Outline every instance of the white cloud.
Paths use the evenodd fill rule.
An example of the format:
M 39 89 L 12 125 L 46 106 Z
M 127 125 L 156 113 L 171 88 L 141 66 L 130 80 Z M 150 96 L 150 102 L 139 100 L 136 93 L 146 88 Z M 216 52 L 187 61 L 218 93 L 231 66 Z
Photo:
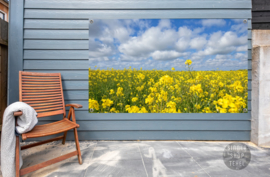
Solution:
M 178 33 L 179 37 L 184 37 L 188 38 L 192 36 L 193 32 L 192 34 L 192 30 L 185 26 L 183 27 L 179 27 L 178 29 Z
M 98 30 L 103 32 L 98 32 L 98 35 L 93 36 L 97 38 L 98 38 L 102 41 L 108 44 L 109 43 L 113 43 L 114 39 L 114 38 L 118 40 L 122 43 L 129 39 L 129 37 L 134 31 L 132 27 L 129 25 L 133 24 L 131 20 L 98 20 L 93 22 L 98 24 L 103 27 L 102 28 L 100 27 L 96 29 L 96 31 Z M 90 32 L 91 34 L 91 29 Z
M 227 54 L 235 50 L 237 46 L 243 45 L 247 44 L 247 36 L 242 36 L 238 37 L 236 33 L 231 31 L 229 31 L 223 34 L 221 31 L 219 31 L 212 34 L 211 34 L 210 38 L 207 43 L 205 50 L 198 52 L 199 55 L 206 55 L 223 54 Z
M 131 37 L 126 43 L 122 43 L 119 47 L 119 51 L 124 54 L 126 55 L 135 56 L 146 56 L 155 51 L 156 50 L 164 50 L 168 48 L 168 46 L 172 46 L 176 41 L 177 40 L 176 35 L 176 31 L 172 29 L 167 29 L 162 31 L 161 28 L 157 27 L 152 27 L 145 31 L 141 36 Z
M 222 19 L 203 19 L 205 20 L 201 20 L 203 21 L 201 22 L 203 26 L 207 27 L 216 26 L 222 26 L 226 25 L 226 21 Z
M 183 27 L 179 27 L 178 30 L 179 39 L 177 41 L 175 45 L 176 49 L 181 52 L 185 51 L 190 45 L 190 40 L 199 33 L 202 32 L 203 28 L 197 28 L 193 30 L 195 31 L 193 31 L 187 27 L 185 26 Z M 195 46 L 195 43 L 193 42 L 192 46 Z
M 170 28 L 171 27 L 171 23 L 170 20 L 166 19 L 161 19 L 159 22 L 158 27 L 163 28 Z
M 186 37 L 182 37 L 176 42 L 175 46 L 178 51 L 182 52 L 186 50 L 189 46 L 190 39 Z
M 239 60 L 242 60 L 247 61 L 248 55 L 247 57 L 247 53 L 237 53 L 234 55 L 234 59 L 235 58 Z
M 202 36 L 201 37 L 197 37 L 192 39 L 190 42 L 190 46 L 191 48 L 199 50 L 203 48 L 207 42 L 206 38 Z
M 168 60 L 175 59 L 179 57 L 184 55 L 185 54 L 181 53 L 171 50 L 172 51 L 158 51 L 160 50 L 153 52 L 151 55 L 154 60 Z
M 204 64 L 204 67 L 209 68 L 215 69 L 218 68 L 220 69 L 221 68 L 230 70 L 231 69 L 247 68 L 247 60 L 243 60 L 242 58 L 246 56 L 244 55 L 246 54 L 238 53 L 237 54 L 233 56 L 234 55 L 216 55 L 215 58 L 206 60 Z M 241 60 L 235 60 L 235 58 L 239 58 L 240 56 Z
M 89 53 L 89 57 L 92 58 L 96 58 L 108 56 L 112 55 L 114 51 L 113 52 L 112 47 L 105 44 L 100 44 L 99 46 L 93 49 L 90 49 Z
M 232 25 L 231 28 L 231 30 L 236 31 L 238 33 L 242 33 L 247 32 L 247 28 L 248 30 L 247 25 L 248 24 L 246 24 L 242 22 L 242 23 L 236 25 Z
M 237 47 L 236 51 L 240 52 L 241 51 L 247 51 L 248 47 L 247 45 L 245 45 Z

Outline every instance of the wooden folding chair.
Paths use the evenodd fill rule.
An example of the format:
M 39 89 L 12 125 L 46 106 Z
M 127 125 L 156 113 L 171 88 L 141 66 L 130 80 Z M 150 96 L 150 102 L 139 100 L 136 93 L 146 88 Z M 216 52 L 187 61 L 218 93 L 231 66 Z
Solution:
M 62 144 L 65 144 L 66 137 L 67 131 L 73 129 L 76 145 L 76 151 L 67 154 L 39 164 L 35 165 L 22 169 L 19 168 L 19 136 L 16 137 L 16 177 L 35 171 L 39 169 L 61 161 L 71 157 L 77 155 L 78 157 L 79 164 L 82 164 L 82 161 L 79 143 L 77 129 L 79 126 L 76 122 L 74 108 L 82 108 L 82 105 L 78 104 L 69 104 L 65 105 L 64 101 L 61 77 L 60 73 L 41 73 L 27 72 L 19 71 L 19 100 L 28 104 L 34 108 L 38 114 L 37 116 L 38 118 L 56 115 L 63 114 L 63 120 L 57 121 L 52 123 L 41 125 L 37 125 L 29 132 L 22 134 L 22 139 L 25 140 L 29 138 L 34 138 L 47 136 L 61 133 L 65 133 L 63 135 L 58 137 L 23 146 L 21 147 L 21 151 L 22 150 L 50 142 L 60 140 L 62 139 Z M 65 107 L 70 107 L 70 110 L 66 119 L 66 112 Z M 19 116 L 23 114 L 23 112 L 15 112 L 13 116 Z M 72 116 L 72 122 L 70 119 Z

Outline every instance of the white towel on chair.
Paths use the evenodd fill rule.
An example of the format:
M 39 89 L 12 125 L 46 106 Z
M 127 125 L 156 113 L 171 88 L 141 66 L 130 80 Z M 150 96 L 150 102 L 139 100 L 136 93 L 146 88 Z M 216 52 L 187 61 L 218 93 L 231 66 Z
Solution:
M 33 128 L 37 123 L 38 122 L 37 117 L 37 113 L 32 107 L 25 103 L 21 102 L 15 102 L 7 107 L 5 110 L 3 117 L 2 131 L 1 140 L 1 168 L 3 177 L 15 177 L 16 174 L 15 169 L 15 154 L 16 156 L 15 149 L 16 145 L 15 126 L 15 118 L 13 114 L 14 112 L 21 111 L 23 112 L 23 115 L 18 117 L 18 122 L 17 120 L 18 125 L 16 127 L 16 132 L 20 134 L 25 133 L 33 129 Z M 21 167 L 23 163 L 21 155 L 20 156 L 20 167 Z

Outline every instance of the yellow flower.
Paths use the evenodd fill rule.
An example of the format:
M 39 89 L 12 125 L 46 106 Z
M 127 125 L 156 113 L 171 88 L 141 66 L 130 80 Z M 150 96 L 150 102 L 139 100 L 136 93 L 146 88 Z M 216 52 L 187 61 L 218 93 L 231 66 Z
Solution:
M 197 84 L 199 85 L 193 85 L 190 87 L 190 91 L 198 94 L 198 93 L 202 93 L 203 91 L 201 87 L 201 84 Z
M 132 102 L 135 102 L 139 99 L 137 97 L 133 97 L 132 100 Z
M 89 109 L 92 109 L 99 110 L 99 105 L 98 101 L 97 101 L 93 99 L 94 100 L 90 99 L 89 100 Z
M 109 99 L 102 99 L 102 103 L 103 101 L 102 105 L 104 109 L 105 108 L 110 107 L 113 103 L 113 101 Z
M 142 107 L 138 113 L 148 113 L 148 112 L 145 107 Z
M 220 113 L 227 113 L 227 109 L 220 109 Z
M 221 82 L 220 81 L 218 85 L 220 86 L 218 87 L 223 87 L 225 85 Z
M 114 107 L 110 109 L 110 112 L 114 112 L 115 114 L 116 110 Z
M 225 108 L 227 108 L 229 105 L 229 100 L 225 99 L 223 99 L 222 107 Z
M 114 90 L 112 89 L 110 89 L 110 93 L 111 95 L 114 94 Z
M 173 83 L 173 78 L 167 75 L 166 75 L 162 77 L 161 77 L 159 82 L 161 83 L 159 84 L 169 85 Z
M 175 108 L 176 107 L 176 103 L 171 101 L 167 103 L 166 106 L 171 108 Z
M 145 103 L 150 105 L 151 104 L 153 103 L 154 99 L 154 98 L 149 95 L 148 96 L 145 100 Z
M 144 80 L 145 77 L 146 76 L 141 73 L 139 73 L 137 77 L 138 79 L 143 80 Z
M 173 67 L 170 69 L 174 71 L 176 69 Z
M 203 109 L 203 112 L 208 113 L 212 113 L 212 112 L 209 107 L 207 107 Z
M 122 91 L 123 91 L 123 88 L 122 87 L 118 87 L 116 94 L 118 96 L 123 96 L 124 95 Z
M 138 113 L 140 111 L 139 107 L 135 106 L 130 106 L 132 107 L 128 107 L 127 106 L 126 111 L 128 111 L 128 113 Z
M 196 104 L 193 106 L 197 109 L 200 109 L 201 107 L 201 105 L 200 104 Z
M 192 61 L 190 60 L 186 60 L 185 64 L 187 65 L 191 65 L 192 63 Z

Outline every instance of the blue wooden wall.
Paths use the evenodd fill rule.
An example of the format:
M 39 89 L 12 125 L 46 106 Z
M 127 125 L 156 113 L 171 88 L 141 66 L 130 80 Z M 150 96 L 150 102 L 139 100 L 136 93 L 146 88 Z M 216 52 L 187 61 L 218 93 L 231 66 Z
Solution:
M 65 100 L 66 103 L 77 103 L 82 104 L 84 108 L 76 111 L 77 122 L 80 124 L 79 133 L 80 140 L 185 140 L 250 140 L 251 98 L 251 0 L 154 0 L 150 1 L 134 0 L 129 0 L 125 1 L 121 0 L 13 0 L 10 2 L 11 10 L 10 8 L 9 55 L 9 86 L 8 99 L 10 103 L 18 100 L 18 70 L 41 72 L 60 72 L 62 75 Z M 184 18 L 188 19 L 201 18 L 238 18 L 248 19 L 249 36 L 248 57 L 249 79 L 249 112 L 245 114 L 123 114 L 88 114 L 88 33 L 89 19 L 107 19 L 109 18 L 123 19 L 146 18 Z M 62 119 L 61 115 L 52 117 L 40 119 L 40 123 L 47 123 L 52 121 Z M 73 140 L 73 134 L 71 131 L 68 138 Z

